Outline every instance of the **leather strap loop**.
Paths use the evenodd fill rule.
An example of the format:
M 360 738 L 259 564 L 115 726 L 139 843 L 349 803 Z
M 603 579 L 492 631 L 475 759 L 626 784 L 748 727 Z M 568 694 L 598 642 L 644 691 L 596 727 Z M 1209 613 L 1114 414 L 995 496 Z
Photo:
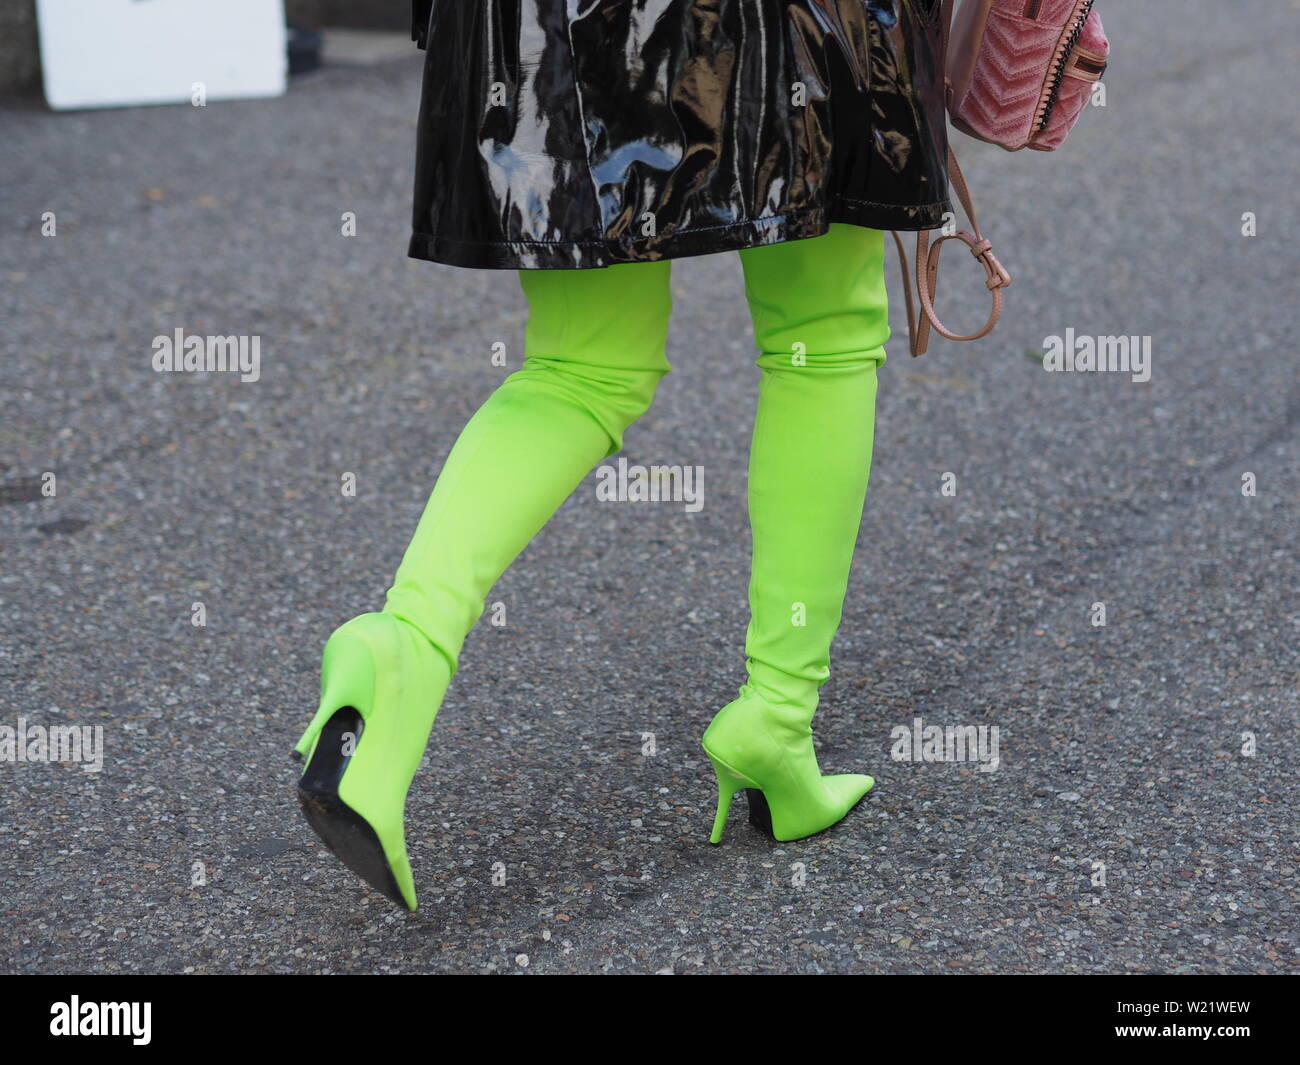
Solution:
M 969 190 L 954 153 L 950 149 L 948 162 L 950 181 L 971 224 L 974 233 L 964 230 L 943 236 L 931 244 L 930 230 L 917 232 L 914 299 L 911 270 L 905 246 L 898 231 L 892 234 L 899 253 L 905 296 L 911 354 L 915 357 L 927 351 L 931 328 L 952 341 L 972 341 L 986 336 L 998 324 L 1002 309 L 1002 290 L 1013 281 L 993 253 L 991 243 L 981 232 Z M 937 315 L 934 305 L 937 292 L 939 262 L 944 243 L 951 240 L 962 241 L 986 270 L 986 285 L 992 296 L 992 308 L 985 325 L 977 332 L 967 335 L 956 334 L 945 327 Z M 921 313 L 916 313 L 916 300 L 919 300 Z

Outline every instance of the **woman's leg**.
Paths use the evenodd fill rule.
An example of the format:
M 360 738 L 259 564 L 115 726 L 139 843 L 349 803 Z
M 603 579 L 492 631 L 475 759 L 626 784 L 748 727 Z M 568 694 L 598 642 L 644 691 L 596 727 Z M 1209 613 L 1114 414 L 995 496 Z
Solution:
M 482 613 L 486 595 L 503 572 L 595 465 L 621 449 L 623 432 L 649 407 L 658 383 L 670 368 L 665 356 L 666 333 L 671 309 L 670 264 L 665 261 L 578 271 L 520 271 L 520 280 L 530 306 L 523 367 L 508 377 L 470 420 L 450 453 L 387 596 L 386 610 L 413 625 L 439 652 L 453 673 L 464 639 Z
M 311 826 L 347 866 L 394 901 L 415 909 L 416 897 L 405 846 L 404 813 L 406 795 L 465 640 L 494 583 L 595 464 L 621 449 L 623 431 L 648 408 L 659 381 L 670 369 L 663 353 L 670 310 L 669 263 L 619 265 L 597 270 L 520 272 L 530 307 L 523 367 L 506 379 L 467 424 L 448 457 L 390 589 L 383 612 L 362 615 L 342 625 L 328 640 L 322 662 L 322 704 L 296 749 L 308 761 L 299 783 L 300 800 Z
M 868 776 L 819 778 L 810 732 L 819 690 L 829 675 L 830 644 L 838 627 L 867 488 L 872 452 L 877 369 L 884 361 L 889 332 L 882 232 L 835 224 L 825 236 L 746 250 L 741 253 L 761 370 L 760 392 L 751 448 L 748 494 L 752 532 L 751 617 L 746 640 L 748 679 L 737 700 L 722 711 L 706 735 L 706 749 L 727 761 L 748 760 L 751 782 L 770 763 L 798 767 L 805 784 L 790 780 L 764 789 L 778 838 L 791 839 L 817 832 L 840 819 L 872 784 Z

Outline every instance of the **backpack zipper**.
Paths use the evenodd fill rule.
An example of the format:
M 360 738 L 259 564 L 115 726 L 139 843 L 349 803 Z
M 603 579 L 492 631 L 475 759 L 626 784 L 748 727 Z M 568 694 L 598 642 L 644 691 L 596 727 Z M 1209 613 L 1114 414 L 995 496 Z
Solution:
M 1059 45 L 1043 96 L 1039 105 L 1041 116 L 1034 126 L 1035 133 L 1045 130 L 1050 121 L 1058 101 L 1064 77 L 1069 61 L 1094 6 L 1096 0 L 1079 0 L 1071 22 L 1067 24 L 1068 30 Z

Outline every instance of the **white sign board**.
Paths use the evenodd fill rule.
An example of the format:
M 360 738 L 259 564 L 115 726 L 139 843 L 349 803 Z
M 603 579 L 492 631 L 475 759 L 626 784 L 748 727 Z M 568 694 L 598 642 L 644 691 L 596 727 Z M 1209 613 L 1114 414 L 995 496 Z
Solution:
M 285 91 L 287 59 L 283 0 L 36 0 L 46 100 L 56 110 L 189 102 L 200 92 L 206 100 L 275 96 Z

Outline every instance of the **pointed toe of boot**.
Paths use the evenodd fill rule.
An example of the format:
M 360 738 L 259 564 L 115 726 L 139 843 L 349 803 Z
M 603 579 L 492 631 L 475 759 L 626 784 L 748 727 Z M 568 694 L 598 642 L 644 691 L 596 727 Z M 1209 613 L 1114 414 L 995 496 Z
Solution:
M 824 777 L 828 789 L 836 798 L 846 815 L 873 788 L 875 781 L 871 776 L 858 774 L 837 774 Z

